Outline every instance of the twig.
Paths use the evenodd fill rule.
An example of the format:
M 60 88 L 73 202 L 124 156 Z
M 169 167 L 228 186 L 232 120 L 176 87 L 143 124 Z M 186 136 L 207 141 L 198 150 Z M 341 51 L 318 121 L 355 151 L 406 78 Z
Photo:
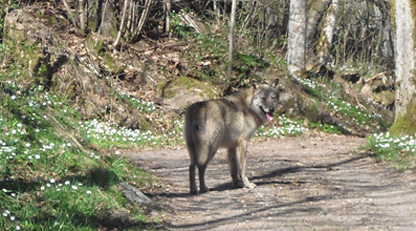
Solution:
M 151 3 L 152 5 L 152 0 L 146 0 L 145 4 L 145 8 L 142 12 L 141 16 L 137 25 L 136 31 L 134 33 L 132 37 L 133 37 L 133 41 L 134 40 L 137 38 L 141 31 L 148 16 L 148 13 L 150 9 Z
M 126 12 L 127 10 L 128 0 L 125 0 L 124 3 L 122 17 L 119 30 L 115 41 L 114 42 L 113 46 L 114 50 L 114 53 L 117 49 L 117 47 L 120 41 L 121 36 L 124 25 Z
M 72 22 L 75 28 L 76 26 L 77 28 L 76 22 L 71 12 L 68 4 L 66 0 L 62 0 L 65 7 Z

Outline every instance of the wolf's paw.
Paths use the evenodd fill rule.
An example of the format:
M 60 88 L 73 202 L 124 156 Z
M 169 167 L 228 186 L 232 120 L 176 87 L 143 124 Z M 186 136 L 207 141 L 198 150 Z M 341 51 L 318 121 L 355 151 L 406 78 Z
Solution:
M 249 181 L 247 177 L 243 177 L 242 181 L 244 185 L 244 187 L 249 188 L 251 189 L 256 187 L 256 184 L 249 182 Z
M 256 187 L 256 184 L 249 182 L 247 183 L 246 183 L 243 185 L 247 188 L 252 189 Z
M 238 181 L 233 181 L 233 187 L 236 188 L 244 188 L 245 187 L 244 183 L 240 180 L 236 180 Z
M 210 191 L 211 190 L 207 187 L 202 188 L 200 189 L 200 193 L 205 193 Z

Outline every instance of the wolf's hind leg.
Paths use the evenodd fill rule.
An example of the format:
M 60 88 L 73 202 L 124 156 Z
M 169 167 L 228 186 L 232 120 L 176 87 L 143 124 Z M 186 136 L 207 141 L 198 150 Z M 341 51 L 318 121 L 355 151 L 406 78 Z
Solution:
M 195 176 L 196 166 L 194 161 L 191 161 L 191 163 L 189 168 L 189 172 L 190 188 L 190 193 L 193 194 L 197 194 L 197 189 Z
M 205 173 L 207 165 L 208 164 L 205 164 L 198 166 L 199 179 L 200 187 L 200 192 L 202 193 L 210 191 L 208 190 L 210 189 L 206 186 L 205 181 Z

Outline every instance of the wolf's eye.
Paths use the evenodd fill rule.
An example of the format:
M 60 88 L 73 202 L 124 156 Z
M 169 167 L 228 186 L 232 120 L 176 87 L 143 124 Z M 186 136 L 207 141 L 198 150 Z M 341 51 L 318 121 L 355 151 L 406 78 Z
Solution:
M 261 98 L 262 101 L 266 101 L 266 98 L 264 97 Z

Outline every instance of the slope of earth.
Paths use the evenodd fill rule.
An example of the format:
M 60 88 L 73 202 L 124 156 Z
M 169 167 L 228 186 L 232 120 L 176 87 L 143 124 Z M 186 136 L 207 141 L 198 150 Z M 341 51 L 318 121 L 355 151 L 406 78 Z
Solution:
M 232 189 L 225 150 L 221 150 L 208 166 L 207 173 L 207 185 L 213 190 L 205 194 L 189 195 L 188 164 L 188 154 L 186 149 L 150 151 L 129 153 L 128 156 L 142 167 L 158 176 L 169 185 L 168 192 L 152 195 L 153 200 L 168 207 L 166 229 L 171 230 L 413 230 L 416 225 L 416 176 L 410 171 L 400 172 L 384 163 L 379 163 L 365 154 L 357 155 L 359 147 L 365 144 L 365 139 L 355 137 L 330 135 L 323 137 L 295 137 L 250 144 L 248 154 L 248 171 L 251 181 L 258 186 L 253 189 Z

